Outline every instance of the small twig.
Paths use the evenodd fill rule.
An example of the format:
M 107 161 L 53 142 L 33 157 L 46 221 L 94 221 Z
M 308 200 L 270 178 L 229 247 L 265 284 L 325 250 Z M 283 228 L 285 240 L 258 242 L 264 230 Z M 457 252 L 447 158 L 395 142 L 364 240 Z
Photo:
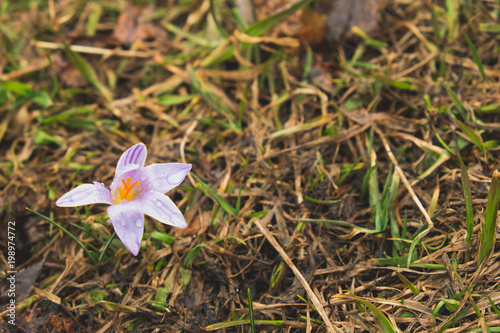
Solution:
M 199 118 L 201 118 L 201 115 L 200 117 L 192 122 L 186 131 L 180 145 L 180 151 L 181 159 L 183 163 L 186 163 L 185 150 L 185 145 L 189 136 L 194 130 L 196 127 L 198 123 Z M 194 184 L 197 184 L 194 179 L 190 173 L 188 173 L 188 177 L 190 181 L 193 186 L 197 186 Z
M 110 321 L 100 329 L 97 333 L 103 333 L 107 331 L 112 325 L 113 324 L 113 320 Z
M 322 304 L 316 295 L 312 290 L 308 283 L 289 257 L 276 240 L 270 233 L 265 226 L 264 227 L 258 218 L 253 218 L 252 220 L 266 238 L 273 246 L 280 255 L 285 262 L 292 270 L 302 285 L 305 289 L 310 299 L 315 307 L 322 318 L 329 332 L 342 332 L 339 328 L 334 327 L 327 315 Z
M 436 57 L 442 52 L 440 51 L 435 51 L 430 53 L 425 57 L 425 58 L 416 64 L 407 69 L 392 76 L 392 79 L 396 79 L 404 77 L 407 75 L 420 68 L 432 60 Z
M 148 58 L 152 57 L 152 54 L 144 52 L 139 51 L 116 49 L 111 49 L 95 47 L 80 45 L 69 45 L 69 48 L 73 51 L 77 53 L 95 54 L 97 55 L 110 56 L 116 55 L 114 56 L 137 58 Z M 32 43 L 39 48 L 50 49 L 64 49 L 65 45 L 61 43 L 57 43 L 41 41 L 36 41 Z
M 44 59 L 39 59 L 31 61 L 28 63 L 30 64 L 25 67 L 14 71 L 9 73 L 3 74 L 0 75 L 0 80 L 7 81 L 13 80 L 24 75 L 28 74 L 32 72 L 40 71 L 44 69 L 50 65 L 50 61 L 46 58 Z
M 77 256 L 73 258 L 66 258 L 66 266 L 64 270 L 59 276 L 56 280 L 51 286 L 47 292 L 51 294 L 57 295 L 56 294 L 58 293 L 54 293 L 55 288 L 57 287 L 62 280 L 68 274 L 72 267 L 75 262 L 81 260 L 81 259 L 80 255 L 81 251 L 79 251 Z

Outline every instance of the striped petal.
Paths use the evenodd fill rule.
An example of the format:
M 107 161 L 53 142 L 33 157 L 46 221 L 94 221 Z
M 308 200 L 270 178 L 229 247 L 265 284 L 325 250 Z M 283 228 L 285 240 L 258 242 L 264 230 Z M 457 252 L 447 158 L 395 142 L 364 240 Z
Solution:
M 144 227 L 144 215 L 136 203 L 128 203 L 126 204 L 111 205 L 107 210 L 115 231 L 125 247 L 135 256 L 137 255 L 140 249 L 140 244 L 142 239 Z
M 119 160 L 116 168 L 115 175 L 119 175 L 125 171 L 132 169 L 137 168 L 143 167 L 147 156 L 147 151 L 146 147 L 142 142 L 133 146 L 127 150 L 123 153 Z
M 127 167 L 124 168 L 122 168 L 123 172 L 119 174 L 117 173 L 116 172 L 115 177 L 112 182 L 110 186 L 110 188 L 112 196 L 116 196 L 118 192 L 117 192 L 119 187 L 123 185 L 122 180 L 126 182 L 129 176 L 131 178 L 131 182 L 132 184 L 139 180 L 140 182 L 139 175 L 139 169 L 135 168 L 130 169 L 129 171 Z M 134 188 L 136 194 L 137 193 L 142 193 L 142 185 Z
M 65 194 L 58 200 L 57 199 L 56 205 L 60 207 L 73 207 L 90 204 L 103 203 L 111 205 L 113 203 L 111 195 L 109 191 L 101 184 L 95 181 L 94 184 L 84 184 L 79 186 Z
M 141 196 L 141 198 L 135 201 L 140 205 L 143 213 L 163 223 L 177 227 L 181 228 L 185 228 L 187 225 L 185 219 L 180 211 L 170 198 L 158 192 L 154 191 L 150 191 Z

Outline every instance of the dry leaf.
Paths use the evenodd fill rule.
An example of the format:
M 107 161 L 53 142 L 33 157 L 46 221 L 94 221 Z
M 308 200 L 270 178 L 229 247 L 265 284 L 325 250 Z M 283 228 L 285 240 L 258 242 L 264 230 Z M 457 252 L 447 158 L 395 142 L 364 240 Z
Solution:
M 330 94 L 334 92 L 333 79 L 328 69 L 316 64 L 311 69 L 309 76 L 309 80 L 316 85 L 324 91 Z
M 166 38 L 166 32 L 153 23 L 149 18 L 155 11 L 153 7 L 151 6 L 144 8 L 137 6 L 130 6 L 123 12 L 122 12 L 118 19 L 117 25 L 115 26 L 113 36 L 122 44 L 128 46 L 137 41 L 141 40 Z
M 325 34 L 326 40 L 332 43 L 336 43 L 340 42 L 351 35 L 351 29 L 356 26 L 366 32 L 372 32 L 377 26 L 377 22 L 380 10 L 386 5 L 387 1 L 385 0 L 351 0 L 349 1 L 336 1 L 332 9 L 326 19 L 326 27 Z
M 339 43 L 351 36 L 351 30 L 355 26 L 368 33 L 376 29 L 380 10 L 386 6 L 388 0 L 351 0 L 349 1 L 339 0 L 314 3 L 313 9 L 302 8 L 288 18 L 274 29 L 270 34 L 273 35 L 283 35 L 296 36 L 300 37 L 309 44 L 314 46 L 326 42 L 333 44 Z M 258 19 L 262 19 L 270 15 L 279 8 L 290 4 L 291 0 L 276 0 L 269 2 L 261 3 L 262 0 L 254 0 L 254 3 Z
M 37 302 L 34 307 L 27 311 L 21 312 L 17 320 L 18 325 L 19 325 L 28 332 L 42 332 L 67 333 L 82 332 L 82 329 L 73 318 L 68 315 L 61 306 L 54 303 L 48 300 L 44 300 Z
M 28 297 L 32 290 L 35 282 L 40 274 L 41 270 L 43 266 L 43 262 L 39 262 L 31 266 L 18 272 L 16 279 L 17 288 L 18 288 L 16 296 L 16 301 L 21 302 Z
M 296 34 L 300 37 L 306 41 L 312 46 L 317 45 L 324 41 L 325 35 L 325 29 L 326 15 L 318 13 L 319 12 L 307 9 L 303 9 L 300 19 L 304 27 Z
M 89 83 L 81 74 L 75 67 L 73 67 L 66 57 L 59 53 L 51 56 L 51 60 L 54 66 L 55 71 L 58 77 L 66 86 L 74 88 L 81 88 L 89 86 Z
M 177 229 L 175 233 L 175 237 L 184 237 L 204 233 L 211 224 L 211 211 L 205 211 L 200 215 L 196 215 L 189 224 L 187 228 L 181 229 Z

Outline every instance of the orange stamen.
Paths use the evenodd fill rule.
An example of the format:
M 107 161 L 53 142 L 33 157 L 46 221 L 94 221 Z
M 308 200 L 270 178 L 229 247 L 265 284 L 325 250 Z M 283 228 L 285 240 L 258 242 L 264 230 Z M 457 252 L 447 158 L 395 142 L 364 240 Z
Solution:
M 123 184 L 123 188 L 121 185 L 118 189 L 119 194 L 117 202 L 122 202 L 120 201 L 125 200 L 129 201 L 132 199 L 134 191 L 131 189 L 138 185 L 139 185 L 139 181 L 135 181 L 132 185 L 130 184 L 131 180 L 131 177 L 128 177 L 126 183 L 122 178 L 121 181 Z

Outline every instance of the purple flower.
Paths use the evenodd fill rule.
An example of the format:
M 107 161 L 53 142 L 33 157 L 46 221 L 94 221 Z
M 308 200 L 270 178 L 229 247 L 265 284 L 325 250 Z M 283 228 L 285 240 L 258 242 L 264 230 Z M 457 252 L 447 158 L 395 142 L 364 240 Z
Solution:
M 104 203 L 110 205 L 107 209 L 109 216 L 117 235 L 125 246 L 134 256 L 138 254 L 143 233 L 144 219 L 144 213 L 163 223 L 182 228 L 186 227 L 185 219 L 180 211 L 170 198 L 163 194 L 179 185 L 184 179 L 191 168 L 191 164 L 175 163 L 164 163 L 154 164 L 144 167 L 147 153 L 145 145 L 141 143 L 130 147 L 119 159 L 114 178 L 109 191 L 102 183 L 84 184 L 79 186 L 62 196 L 55 204 L 60 207 L 71 207 L 99 203 Z

